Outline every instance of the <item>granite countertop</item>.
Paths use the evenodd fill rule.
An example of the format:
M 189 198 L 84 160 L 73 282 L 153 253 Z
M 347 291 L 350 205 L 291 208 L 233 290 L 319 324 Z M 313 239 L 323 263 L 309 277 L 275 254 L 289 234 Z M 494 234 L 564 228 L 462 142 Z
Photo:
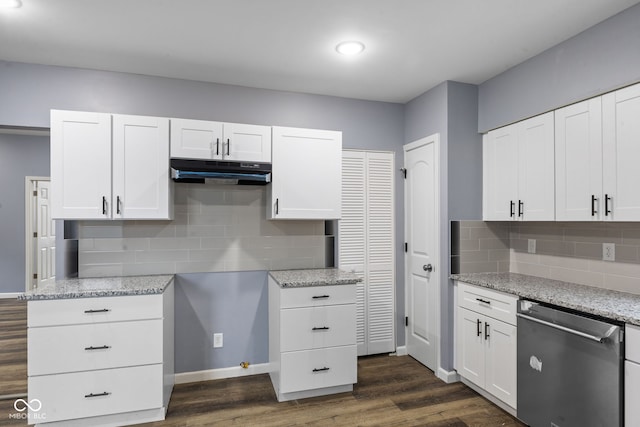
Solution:
M 514 273 L 471 273 L 450 275 L 452 279 L 516 295 L 520 297 L 559 306 L 640 326 L 640 295 L 554 280 Z
M 173 280 L 173 275 L 152 275 L 150 276 L 110 277 L 100 278 L 89 278 L 57 280 L 53 283 L 21 294 L 17 299 L 26 300 L 43 300 L 100 297 L 161 294 Z
M 282 288 L 299 287 L 355 284 L 362 280 L 353 273 L 344 271 L 337 268 L 324 268 L 322 269 L 307 269 L 270 271 L 269 274 Z

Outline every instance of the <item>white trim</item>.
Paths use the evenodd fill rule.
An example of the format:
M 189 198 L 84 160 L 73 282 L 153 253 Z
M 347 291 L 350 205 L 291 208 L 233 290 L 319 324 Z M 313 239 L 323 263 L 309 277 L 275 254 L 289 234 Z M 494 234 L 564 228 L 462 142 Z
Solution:
M 443 206 L 447 209 L 447 203 L 446 192 L 441 191 L 441 185 L 443 169 L 440 157 L 440 133 L 435 133 L 407 144 L 403 145 L 403 162 L 406 158 L 407 152 L 430 143 L 434 143 L 434 155 L 436 172 L 435 175 L 434 191 L 436 192 L 435 198 L 439 201 L 439 207 L 435 211 L 435 230 L 437 246 L 434 255 L 434 263 L 436 267 L 436 271 L 440 270 L 440 285 L 435 289 L 436 297 L 435 312 L 437 337 L 434 341 L 436 356 L 435 365 L 439 371 L 441 364 L 440 344 L 441 338 L 441 324 L 440 320 L 441 312 L 441 289 L 444 283 L 448 283 L 448 268 L 444 268 L 441 260 L 446 258 L 441 255 L 443 234 L 441 231 L 445 226 L 441 222 Z M 409 270 L 407 267 L 408 259 L 406 251 L 404 254 L 405 280 L 404 288 L 405 298 L 405 316 L 408 312 L 408 308 L 410 304 L 409 297 L 410 294 L 407 288 L 409 282 L 408 278 Z M 406 183 L 405 178 L 404 187 L 404 237 L 406 242 L 407 234 L 407 227 L 406 214 L 407 210 Z M 408 342 L 408 326 L 405 326 L 405 342 Z M 444 222 L 448 225 L 448 220 Z
M 404 356 L 408 355 L 407 349 L 406 345 L 404 346 L 398 346 L 396 349 L 395 355 L 398 356 Z
M 261 364 L 251 365 L 245 369 L 240 366 L 188 372 L 180 373 L 175 373 L 175 384 L 180 384 L 221 379 L 231 378 L 269 373 L 270 371 L 270 363 L 263 363 Z
M 460 381 L 460 377 L 458 373 L 454 370 L 450 371 L 447 371 L 440 367 L 437 371 L 437 377 L 447 383 L 452 383 Z
M 0 299 L 16 299 L 21 295 L 24 293 L 20 292 L 8 292 L 6 293 L 0 293 Z

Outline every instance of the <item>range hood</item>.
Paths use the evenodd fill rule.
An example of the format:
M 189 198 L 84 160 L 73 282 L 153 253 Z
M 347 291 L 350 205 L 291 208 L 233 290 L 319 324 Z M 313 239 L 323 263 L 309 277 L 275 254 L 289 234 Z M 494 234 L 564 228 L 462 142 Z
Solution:
M 251 185 L 265 185 L 271 182 L 271 163 L 247 162 L 235 162 L 211 160 L 179 159 L 171 159 L 170 162 L 172 179 L 176 182 L 201 183 L 210 182 L 228 184 Z

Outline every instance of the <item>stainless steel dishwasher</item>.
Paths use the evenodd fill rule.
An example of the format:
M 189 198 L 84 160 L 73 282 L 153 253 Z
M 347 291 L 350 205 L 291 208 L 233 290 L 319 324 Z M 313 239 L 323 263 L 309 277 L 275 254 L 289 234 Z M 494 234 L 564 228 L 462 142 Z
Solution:
M 624 359 L 623 329 L 620 324 L 587 317 L 536 302 L 520 300 L 518 304 L 517 323 L 517 417 L 532 427 L 577 427 L 600 426 L 607 427 L 623 425 L 623 391 Z

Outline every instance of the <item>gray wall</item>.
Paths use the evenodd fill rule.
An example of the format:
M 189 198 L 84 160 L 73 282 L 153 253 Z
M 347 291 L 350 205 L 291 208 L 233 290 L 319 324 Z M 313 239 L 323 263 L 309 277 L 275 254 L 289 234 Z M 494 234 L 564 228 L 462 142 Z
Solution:
M 268 300 L 267 273 L 263 271 L 235 273 L 192 273 L 176 275 L 175 304 L 175 343 L 176 351 L 175 368 L 177 373 L 238 366 L 244 360 L 252 364 L 268 363 Z M 223 333 L 223 347 L 213 349 L 213 333 Z
M 0 134 L 0 273 L 0 293 L 24 292 L 25 288 L 25 176 L 49 176 L 49 137 Z
M 440 193 L 441 240 L 440 244 L 441 258 L 440 279 L 441 283 L 440 314 L 440 367 L 446 370 L 453 369 L 453 356 L 452 352 L 453 340 L 453 289 L 450 285 L 449 274 L 449 221 L 463 218 L 470 219 L 480 219 L 482 203 L 482 151 L 481 136 L 477 132 L 477 86 L 455 82 L 445 82 L 409 102 L 405 107 L 405 144 L 435 133 L 440 133 Z
M 478 129 L 483 132 L 520 120 L 636 82 L 640 81 L 640 4 L 639 4 L 586 30 L 582 33 L 479 85 L 479 118 Z

